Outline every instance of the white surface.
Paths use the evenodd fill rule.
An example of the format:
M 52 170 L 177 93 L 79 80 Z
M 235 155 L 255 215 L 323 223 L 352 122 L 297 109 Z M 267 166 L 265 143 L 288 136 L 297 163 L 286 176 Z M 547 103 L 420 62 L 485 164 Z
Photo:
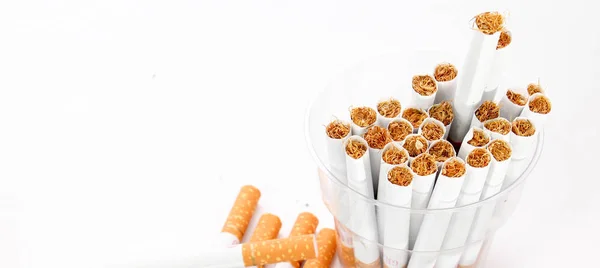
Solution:
M 589 267 L 595 265 L 600 223 L 600 197 L 595 190 L 600 182 L 586 170 L 595 164 L 599 144 L 588 144 L 598 136 L 598 125 L 589 124 L 585 110 L 597 106 L 599 77 L 600 42 L 595 9 L 587 5 L 588 1 L 502 1 L 497 5 L 473 1 L 275 1 L 87 1 L 1 1 L 0 10 L 0 267 L 46 268 L 99 267 L 192 255 L 210 245 L 210 237 L 218 233 L 241 184 L 253 183 L 264 192 L 258 210 L 278 214 L 284 223 L 280 234 L 287 234 L 298 212 L 309 210 L 319 216 L 322 226 L 334 226 L 320 199 L 316 172 L 304 142 L 303 121 L 307 103 L 332 75 L 370 56 L 418 47 L 438 49 L 440 39 L 449 50 L 464 52 L 469 41 L 468 18 L 491 6 L 510 11 L 513 36 L 514 53 L 507 77 L 524 86 L 539 79 L 552 98 L 554 111 L 546 126 L 546 147 L 537 168 L 531 175 L 517 211 L 496 236 L 487 267 Z M 566 124 L 577 126 L 577 139 L 566 139 L 574 128 L 558 127 Z

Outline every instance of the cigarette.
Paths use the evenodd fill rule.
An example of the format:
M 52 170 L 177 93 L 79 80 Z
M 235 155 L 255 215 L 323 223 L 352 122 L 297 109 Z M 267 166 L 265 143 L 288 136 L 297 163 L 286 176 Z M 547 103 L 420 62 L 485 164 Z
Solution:
M 485 147 L 490 141 L 490 135 L 480 128 L 474 126 L 466 135 L 460 148 L 458 154 L 459 158 L 466 159 L 470 152 L 474 149 L 478 147 Z
M 343 152 L 343 143 L 351 134 L 351 124 L 340 120 L 334 120 L 327 125 L 325 129 L 327 136 L 326 140 L 329 162 L 332 172 L 340 177 L 345 176 L 346 171 L 345 160 L 345 156 Z
M 508 142 L 510 141 L 510 132 L 512 127 L 511 122 L 504 118 L 495 118 L 497 119 L 492 119 L 484 122 L 483 126 L 487 133 L 490 135 L 491 139 L 501 139 Z
M 408 268 L 413 268 L 434 267 L 437 256 L 431 253 L 440 250 L 449 224 L 452 216 L 450 213 L 437 213 L 435 214 L 429 214 L 425 215 L 418 234 Z M 430 200 L 427 206 L 428 209 L 438 209 L 451 208 L 455 206 L 462 187 L 467 169 L 463 160 L 454 157 L 447 160 L 442 166 L 442 170 L 438 178 Z
M 430 147 L 427 152 L 435 157 L 435 159 L 439 167 L 447 160 L 452 157 L 455 157 L 456 155 L 454 148 L 451 143 L 445 140 L 440 140 L 432 143 Z
M 405 109 L 402 113 L 402 118 L 403 118 L 409 121 L 413 127 L 413 132 L 419 129 L 420 126 L 428 116 L 426 112 L 421 109 L 415 108 L 411 108 L 413 107 Z
M 428 148 L 428 143 L 426 138 L 419 134 L 411 134 L 407 136 L 403 145 L 403 148 L 405 148 L 409 154 L 409 160 L 413 159 L 419 155 L 426 152 Z
M 220 246 L 229 246 L 239 244 L 242 239 L 251 220 L 261 195 L 260 191 L 254 186 L 247 185 L 242 187 L 233 205 L 221 231 L 218 242 Z
M 384 188 L 388 180 L 388 172 L 393 168 L 401 165 L 405 167 L 408 163 L 409 156 L 407 151 L 402 147 L 400 143 L 396 142 L 392 142 L 387 145 L 382 151 L 381 161 L 380 168 L 379 181 L 377 191 L 377 199 L 380 200 L 380 193 L 385 190 Z M 383 229 L 384 220 L 378 220 L 379 240 L 382 243 L 384 234 Z M 380 215 L 378 213 L 378 218 Z
M 351 108 L 350 113 L 352 124 L 352 135 L 362 135 L 366 132 L 367 128 L 371 126 L 376 123 L 377 119 L 377 114 L 375 110 L 369 107 L 364 106 L 358 107 Z
M 313 234 L 315 233 L 317 226 L 319 222 L 318 218 L 312 214 L 308 212 L 304 212 L 299 214 L 289 235 L 290 237 Z M 299 268 L 301 263 L 297 261 L 291 261 L 293 262 L 280 263 L 275 266 L 277 268 L 286 268 L 290 267 Z M 319 237 L 317 237 L 317 242 L 319 245 Z M 335 245 L 332 247 L 335 248 Z
M 497 90 L 502 80 L 506 75 L 506 67 L 509 63 L 508 61 L 511 57 L 512 49 L 507 48 L 512 41 L 512 33 L 505 28 L 501 30 L 501 31 L 498 43 L 496 47 L 496 51 L 494 57 L 493 63 L 491 68 L 489 81 L 484 92 L 482 100 L 494 100 Z
M 530 96 L 531 96 L 537 93 L 541 93 L 544 94 L 544 90 L 543 89 L 539 83 L 539 81 L 537 84 L 533 83 L 530 83 L 527 87 L 527 91 Z
M 515 118 L 520 115 L 528 100 L 527 95 L 528 97 L 526 90 L 522 88 L 514 87 L 507 90 L 500 101 L 500 116 L 507 119 L 511 122 Z
M 474 31 L 470 47 L 465 60 L 465 64 L 462 68 L 454 100 L 456 118 L 449 136 L 452 141 L 457 142 L 461 141 L 468 130 L 476 104 L 480 102 L 488 80 L 490 71 L 496 52 L 496 48 L 504 22 L 503 16 L 497 12 L 485 12 L 474 17 L 474 28 L 478 31 Z
M 465 179 L 457 201 L 455 206 L 462 206 L 474 203 L 479 201 L 481 196 L 484 185 L 490 168 L 490 164 L 492 157 L 489 151 L 483 148 L 475 148 L 468 156 L 466 161 L 467 167 Z M 451 220 L 441 249 L 445 251 L 438 259 L 436 263 L 436 267 L 443 268 L 455 268 L 459 263 L 461 252 L 456 250 L 455 251 L 449 250 L 459 248 L 464 246 L 467 239 L 477 210 L 472 209 L 454 213 Z
M 540 128 L 544 125 L 547 120 L 548 115 L 551 111 L 552 106 L 549 98 L 541 93 L 534 93 L 529 99 L 525 109 L 524 107 L 520 117 L 524 117 L 528 118 L 534 122 L 534 124 Z
M 481 194 L 480 200 L 484 200 L 500 192 L 511 160 L 512 150 L 509 143 L 503 140 L 493 140 L 487 147 L 492 156 L 489 170 L 486 181 Z M 491 222 L 496 204 L 491 202 L 480 207 L 474 219 L 472 227 L 465 245 L 465 249 L 458 263 L 462 266 L 468 266 L 472 265 L 476 262 L 483 244 L 483 240 Z
M 521 117 L 517 117 L 512 123 L 511 139 L 511 144 L 513 147 L 513 159 L 523 159 L 531 156 L 534 150 L 536 145 L 535 141 L 537 137 L 537 133 L 535 125 L 532 121 L 526 118 Z
M 381 155 L 382 149 L 389 143 L 393 141 L 387 129 L 379 126 L 371 126 L 364 135 L 364 139 L 365 139 L 369 146 L 370 163 L 372 175 L 374 189 L 378 189 L 378 182 L 380 167 L 381 159 Z
M 353 233 L 354 256 L 357 263 L 368 264 L 379 262 L 379 250 L 377 244 L 371 241 L 377 241 L 378 237 L 375 209 L 372 204 L 365 202 L 363 198 L 356 195 L 350 195 L 349 198 L 352 210 L 349 225 Z M 374 199 L 374 192 L 369 153 L 367 149 L 368 144 L 364 139 L 358 136 L 351 136 L 346 142 L 346 159 L 348 186 L 355 191 L 367 198 Z
M 335 253 L 336 247 L 336 234 L 334 230 L 327 228 L 323 228 L 325 229 L 320 230 L 317 236 L 318 254 L 317 258 L 307 260 L 303 267 L 306 268 L 329 268 L 332 262 Z
M 263 241 L 246 243 L 224 248 L 214 248 L 208 252 L 202 252 L 198 258 L 194 260 L 194 267 L 203 267 L 220 268 L 262 266 L 281 262 L 300 261 L 310 259 L 317 257 L 317 247 L 315 235 L 304 235 L 289 238 Z
M 421 109 L 427 109 L 433 104 L 435 100 L 435 96 L 438 90 L 436 80 L 430 75 L 415 75 L 412 79 L 412 89 L 413 87 L 412 98 L 413 102 L 412 103 L 413 107 Z
M 397 100 L 393 98 L 389 98 L 388 100 L 380 101 L 377 105 L 377 122 L 379 126 L 383 127 L 387 127 L 392 120 L 399 117 L 402 108 L 401 103 Z
M 405 267 L 408 261 L 409 232 L 410 218 L 410 211 L 399 211 L 395 209 L 387 208 L 381 208 L 378 214 L 379 221 L 383 222 L 383 229 L 379 230 L 384 233 L 384 239 L 380 241 L 385 247 L 383 250 L 384 267 L 395 268 Z M 380 191 L 379 200 L 389 204 L 408 208 L 411 206 L 412 192 L 412 183 L 414 176 L 410 168 L 403 166 L 396 166 L 389 170 L 386 181 L 382 183 Z
M 482 128 L 485 121 L 498 118 L 500 113 L 500 108 L 497 104 L 492 101 L 487 100 L 489 101 L 485 101 L 475 110 L 473 118 L 472 117 L 471 127 L 477 127 Z
M 432 118 L 426 118 L 418 131 L 418 134 L 420 134 L 430 143 L 434 141 L 435 141 L 443 139 L 444 135 L 445 135 L 446 129 L 443 123 L 436 119 Z
M 413 133 L 413 127 L 411 123 L 407 120 L 403 118 L 398 118 L 400 119 L 395 119 L 390 122 L 387 127 L 392 139 L 395 141 L 400 142 L 404 141 L 404 140 L 408 135 Z
M 458 70 L 453 64 L 447 63 L 440 63 L 435 67 L 434 72 L 434 77 L 437 82 L 438 88 L 435 99 L 434 103 L 440 103 L 444 101 L 449 101 L 453 99 L 456 90 Z
M 442 102 L 433 106 L 429 108 L 428 113 L 430 117 L 438 120 L 442 122 L 446 126 L 446 131 L 444 135 L 445 140 L 448 136 L 452 123 L 454 119 L 454 114 L 452 104 L 448 101 L 442 101 Z
M 427 153 L 423 153 L 410 162 L 410 167 L 414 174 L 413 184 L 413 188 L 411 204 L 411 209 L 426 209 L 432 193 L 434 186 L 438 169 L 435 157 Z M 423 214 L 413 214 L 410 218 L 409 243 L 409 247 L 413 248 L 417 239 L 423 218 Z

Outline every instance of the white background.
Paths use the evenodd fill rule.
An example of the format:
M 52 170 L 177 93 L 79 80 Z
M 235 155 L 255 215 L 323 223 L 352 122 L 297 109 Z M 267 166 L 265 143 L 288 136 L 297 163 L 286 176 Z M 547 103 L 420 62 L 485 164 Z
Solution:
M 530 176 L 520 207 L 497 236 L 489 258 L 489 267 L 596 267 L 600 226 L 597 165 L 598 107 L 600 40 L 596 10 L 582 1 L 503 1 L 499 4 L 476 1 L 206 1 L 190 1 L 1 1 L 0 13 L 0 267 L 108 267 L 194 254 L 206 248 L 214 234 L 218 232 L 241 184 L 254 184 L 264 192 L 259 209 L 280 215 L 284 224 L 280 236 L 286 236 L 297 213 L 306 210 L 316 213 L 325 227 L 332 227 L 332 221 L 320 200 L 315 168 L 304 141 L 303 122 L 308 101 L 324 87 L 330 77 L 361 60 L 388 52 L 441 47 L 463 54 L 469 37 L 469 20 L 474 14 L 492 8 L 510 12 L 515 53 L 511 70 L 515 78 L 540 79 L 553 100 L 553 113 L 546 132 L 546 145 L 537 169 Z

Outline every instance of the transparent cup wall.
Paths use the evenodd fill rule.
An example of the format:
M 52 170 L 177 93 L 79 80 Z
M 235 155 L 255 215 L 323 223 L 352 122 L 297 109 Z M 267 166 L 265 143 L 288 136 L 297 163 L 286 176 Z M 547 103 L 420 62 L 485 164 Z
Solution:
M 398 98 L 404 108 L 410 105 L 411 83 L 412 75 L 420 73 L 430 73 L 438 62 L 452 60 L 442 53 L 421 52 L 408 55 L 385 55 L 362 63 L 338 75 L 325 90 L 315 98 L 307 112 L 306 125 L 306 135 L 310 150 L 318 166 L 318 172 L 323 200 L 335 219 L 338 236 L 338 245 L 337 256 L 344 267 L 404 267 L 411 258 L 419 259 L 420 266 L 411 265 L 407 267 L 445 267 L 444 263 L 453 263 L 462 258 L 463 267 L 482 267 L 495 232 L 499 228 L 503 225 L 512 213 L 519 201 L 523 186 L 528 174 L 534 167 L 541 152 L 543 141 L 543 134 L 538 135 L 535 151 L 526 159 L 512 162 L 501 192 L 477 203 L 457 208 L 438 210 L 412 210 L 407 208 L 394 206 L 370 199 L 340 183 L 345 180 L 345 171 L 329 165 L 324 126 L 334 118 L 350 121 L 348 109 L 353 105 L 367 105 L 374 107 L 379 100 L 391 97 Z M 448 246 L 432 251 L 410 251 L 406 247 L 396 248 L 383 246 L 378 237 L 381 223 L 377 223 L 377 216 L 383 212 L 387 215 L 409 215 L 412 223 L 415 219 L 435 222 L 441 226 L 433 229 L 444 229 L 444 223 L 452 222 L 456 219 L 475 219 L 482 216 L 485 220 L 478 227 L 483 229 L 478 236 L 469 238 L 469 242 L 453 247 Z M 460 62 L 452 61 L 458 65 L 460 74 Z M 398 225 L 398 230 L 407 227 Z

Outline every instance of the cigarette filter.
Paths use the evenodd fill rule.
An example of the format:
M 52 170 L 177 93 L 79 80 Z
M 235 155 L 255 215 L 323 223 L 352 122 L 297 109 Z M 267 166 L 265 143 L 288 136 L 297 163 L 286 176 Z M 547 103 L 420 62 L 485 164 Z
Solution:
M 535 93 L 530 97 L 526 106 L 521 113 L 520 117 L 525 117 L 530 119 L 539 128 L 543 127 L 552 108 L 551 102 L 549 98 L 541 93 Z
M 219 237 L 219 244 L 222 246 L 227 246 L 239 244 L 243 237 L 255 210 L 261 195 L 260 191 L 254 186 L 247 185 L 242 187 L 226 220 Z
M 318 218 L 312 214 L 308 212 L 304 212 L 299 214 L 290 233 L 289 237 L 305 235 L 310 234 L 314 234 L 316 230 L 317 226 L 319 222 Z M 294 261 L 295 262 L 281 263 L 277 264 L 275 268 L 287 268 L 291 267 L 300 268 L 300 262 Z M 335 243 L 332 248 L 335 250 Z M 335 233 L 331 234 L 334 238 Z M 319 237 L 317 237 L 317 241 L 319 242 Z
M 351 135 L 351 124 L 340 120 L 335 120 L 326 125 L 326 140 L 327 150 L 331 171 L 335 173 L 339 177 L 345 177 L 346 171 L 345 160 L 345 156 L 343 148 L 343 144 L 346 139 Z
M 444 124 L 436 119 L 432 118 L 428 118 L 426 119 L 425 119 L 418 131 L 418 134 L 420 134 L 427 139 L 427 140 L 429 144 L 434 141 L 441 140 L 445 135 L 446 129 Z
M 405 109 L 402 113 L 402 118 L 403 118 L 409 121 L 413 127 L 413 133 L 417 131 L 426 118 L 428 118 L 428 114 L 422 109 L 410 107 Z
M 489 170 L 490 164 L 492 157 L 488 150 L 481 148 L 476 148 L 467 156 L 467 169 L 465 179 L 457 201 L 455 206 L 462 206 L 474 203 L 479 201 Z M 456 249 L 464 246 L 470 231 L 475 216 L 476 210 L 465 210 L 454 214 L 450 223 L 442 245 L 442 250 L 447 250 L 444 254 L 440 255 L 436 263 L 435 267 L 444 268 L 453 268 L 457 267 L 461 255 L 461 251 L 450 251 L 450 249 Z
M 400 117 L 401 107 L 401 103 L 397 100 L 393 98 L 388 98 L 390 99 L 381 101 L 377 105 L 377 124 L 382 127 L 386 128 L 392 120 Z
M 444 101 L 451 101 L 454 97 L 456 89 L 458 72 L 457 68 L 453 65 L 449 63 L 442 63 L 438 64 L 434 70 L 434 76 L 438 86 L 438 91 L 437 91 L 434 103 L 440 103 Z
M 444 135 L 444 139 L 447 139 L 449 133 L 454 119 L 454 113 L 453 108 L 450 102 L 446 100 L 429 108 L 428 113 L 430 117 L 438 120 L 445 124 L 446 130 Z
M 370 162 L 374 189 L 377 189 L 378 185 L 379 171 L 380 171 L 381 155 L 382 149 L 389 143 L 393 141 L 387 129 L 382 127 L 377 126 L 373 126 L 368 128 L 367 132 L 364 135 L 364 139 L 368 142 L 369 148 Z
M 511 122 L 504 118 L 495 118 L 497 119 L 492 119 L 484 122 L 483 126 L 485 131 L 489 135 L 491 139 L 501 139 L 508 142 L 510 141 L 510 137 L 511 127 L 512 127 Z
M 393 119 L 388 125 L 387 127 L 390 134 L 393 140 L 397 142 L 403 142 L 404 140 L 408 135 L 413 133 L 413 127 L 411 123 L 407 120 L 403 118 L 396 118 L 398 119 Z
M 427 214 L 424 218 L 416 240 L 412 256 L 409 262 L 408 268 L 413 268 L 434 267 L 437 256 L 431 253 L 440 250 L 449 224 L 452 216 L 452 213 L 437 213 L 435 214 Z M 429 209 L 436 209 L 451 208 L 455 206 L 462 187 L 466 171 L 465 162 L 459 158 L 453 157 L 446 161 L 442 167 L 442 171 L 437 180 L 431 198 L 427 207 Z
M 336 247 L 336 234 L 334 230 L 328 228 L 324 228 L 319 232 L 317 236 L 318 254 L 317 258 L 311 259 L 306 261 L 303 267 L 306 268 L 329 268 L 332 262 L 335 253 Z
M 367 128 L 375 124 L 377 120 L 377 115 L 376 111 L 372 108 L 364 106 L 358 107 L 351 108 L 350 113 L 352 124 L 352 134 L 362 136 L 366 132 Z
M 478 147 L 484 147 L 488 144 L 490 140 L 490 136 L 484 131 L 480 128 L 474 126 L 467 134 L 464 139 L 458 153 L 458 156 L 463 159 L 466 159 L 469 153 L 474 149 Z
M 411 203 L 411 209 L 426 209 L 430 199 L 434 186 L 436 178 L 436 174 L 438 169 L 434 156 L 424 153 L 415 158 L 410 164 L 411 170 L 413 171 L 414 177 L 412 185 L 413 189 Z M 415 214 L 410 217 L 409 247 L 413 248 L 423 220 L 423 215 L 419 214 Z
M 389 170 L 387 177 L 387 181 L 383 182 L 382 185 L 379 200 L 395 206 L 406 207 L 407 210 L 401 211 L 389 208 L 381 208 L 378 215 L 379 221 L 383 221 L 383 230 L 379 230 L 384 233 L 384 238 L 381 242 L 385 247 L 383 253 L 384 267 L 399 268 L 405 267 L 408 262 L 409 231 L 410 217 L 410 211 L 408 210 L 411 206 L 412 192 L 412 181 L 414 176 L 410 168 L 403 166 L 396 166 Z
M 317 247 L 314 235 L 304 235 L 289 238 L 246 243 L 224 248 L 215 248 L 210 252 L 203 252 L 196 261 L 198 265 L 194 267 L 219 268 L 261 266 L 281 262 L 300 261 L 317 257 Z
M 415 75 L 412 79 L 412 86 L 413 90 L 412 95 L 412 106 L 421 109 L 427 109 L 434 104 L 435 96 L 438 90 L 436 80 L 430 75 Z
M 258 224 L 253 233 L 250 239 L 250 242 L 257 242 L 261 241 L 270 240 L 276 238 L 278 234 L 281 227 L 281 222 L 279 218 L 275 215 L 268 213 L 261 215 Z
M 500 116 L 507 119 L 511 122 L 515 118 L 520 115 L 527 102 L 527 92 L 524 88 L 516 87 L 512 87 L 506 91 L 506 93 L 502 95 L 500 102 Z
M 488 121 L 486 120 L 494 119 L 499 117 L 500 108 L 497 104 L 492 101 L 485 101 L 476 109 L 472 118 L 471 127 L 476 127 L 483 128 L 483 122 Z
M 509 143 L 502 140 L 494 140 L 487 146 L 492 156 L 489 170 L 485 184 L 483 188 L 480 200 L 484 200 L 500 192 L 505 178 L 506 173 L 510 164 L 512 151 Z M 476 214 L 470 233 L 466 242 L 466 246 L 459 263 L 462 266 L 468 266 L 472 265 L 476 262 L 482 247 L 484 238 L 493 216 L 495 207 L 495 203 L 490 203 L 481 207 Z
M 490 77 L 483 96 L 483 100 L 493 100 L 495 96 L 496 91 L 502 80 L 505 76 L 506 72 L 506 67 L 509 63 L 508 60 L 510 59 L 512 50 L 509 45 L 512 40 L 512 36 L 511 32 L 506 29 L 503 29 L 500 34 L 498 43 L 494 57 L 493 64 L 491 68 Z
M 535 149 L 537 136 L 537 130 L 535 125 L 531 120 L 522 117 L 518 117 L 512 122 L 511 137 L 510 139 L 513 149 L 512 159 L 523 159 L 531 156 Z

